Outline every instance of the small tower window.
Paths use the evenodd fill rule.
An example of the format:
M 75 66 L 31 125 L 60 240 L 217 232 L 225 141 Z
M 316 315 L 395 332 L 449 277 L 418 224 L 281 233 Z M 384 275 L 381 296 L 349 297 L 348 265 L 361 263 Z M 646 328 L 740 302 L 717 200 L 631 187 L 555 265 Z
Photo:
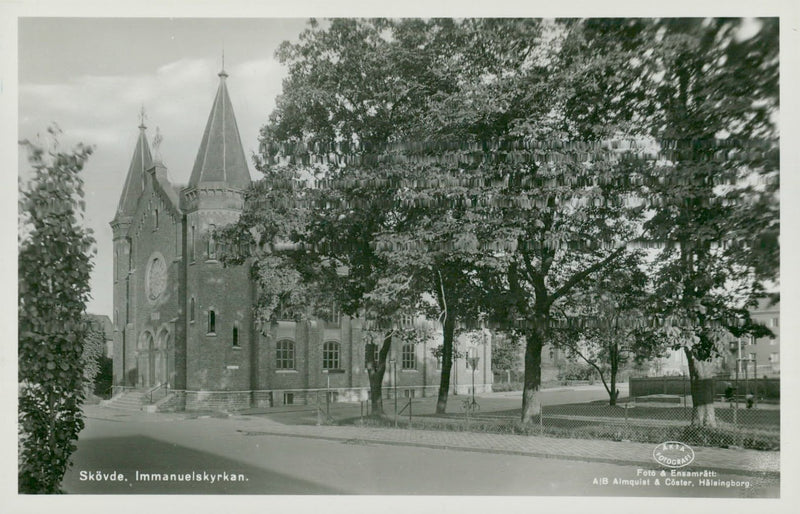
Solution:
M 216 332 L 216 315 L 214 310 L 209 310 L 208 317 L 208 333 L 211 334 L 215 334 Z
M 210 260 L 214 260 L 216 257 L 216 243 L 214 237 L 215 225 L 209 225 L 207 245 L 207 258 Z
M 189 261 L 194 263 L 195 259 L 195 226 L 191 226 L 191 231 L 189 245 Z
M 156 231 L 159 227 L 159 210 L 156 208 L 154 211 L 154 229 L 156 229 Z
M 195 299 L 191 298 L 190 302 L 189 313 L 190 322 L 195 322 Z
M 239 345 L 239 330 L 238 321 L 234 322 L 232 337 L 232 343 L 234 347 L 238 347 Z

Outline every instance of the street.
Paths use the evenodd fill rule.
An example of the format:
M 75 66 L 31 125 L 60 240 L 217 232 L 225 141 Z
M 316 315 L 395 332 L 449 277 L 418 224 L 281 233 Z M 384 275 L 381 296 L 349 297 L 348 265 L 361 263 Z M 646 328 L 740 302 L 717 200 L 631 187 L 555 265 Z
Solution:
M 593 462 L 380 444 L 357 440 L 341 441 L 258 434 L 258 429 L 271 421 L 253 417 L 183 419 L 180 414 L 156 416 L 117 414 L 94 407 L 79 440 L 73 464 L 62 485 L 68 493 L 93 494 L 107 493 L 138 494 L 184 493 L 189 494 L 360 494 L 507 495 L 733 497 L 778 497 L 780 479 L 719 474 L 715 479 L 724 484 L 704 488 L 693 478 L 693 486 L 665 485 L 663 477 L 657 487 L 647 473 L 657 465 L 648 468 Z

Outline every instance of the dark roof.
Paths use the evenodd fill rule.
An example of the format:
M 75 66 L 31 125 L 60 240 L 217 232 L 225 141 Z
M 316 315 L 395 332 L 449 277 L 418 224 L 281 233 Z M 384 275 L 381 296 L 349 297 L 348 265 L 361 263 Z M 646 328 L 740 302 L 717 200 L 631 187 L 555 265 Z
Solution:
M 116 216 L 131 216 L 135 213 L 138 200 L 143 191 L 143 179 L 145 171 L 151 166 L 152 158 L 148 142 L 145 136 L 145 126 L 140 124 L 140 130 L 135 149 L 131 161 L 121 196 L 118 205 Z
M 193 187 L 206 182 L 222 183 L 243 189 L 249 186 L 251 180 L 231 102 L 228 93 L 226 82 L 227 75 L 224 71 L 219 74 L 220 82 L 202 139 L 188 186 Z

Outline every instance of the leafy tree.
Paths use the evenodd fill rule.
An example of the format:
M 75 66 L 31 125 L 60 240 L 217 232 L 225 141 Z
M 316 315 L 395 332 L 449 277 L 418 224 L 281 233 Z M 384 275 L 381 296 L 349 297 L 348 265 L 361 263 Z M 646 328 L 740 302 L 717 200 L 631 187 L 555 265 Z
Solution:
M 104 355 L 106 341 L 104 328 L 101 322 L 95 320 L 88 316 L 84 316 L 84 322 L 87 327 L 84 339 L 84 343 L 82 355 L 83 367 L 83 378 L 87 393 L 93 392 L 95 388 L 95 379 L 100 371 L 101 361 Z
M 290 71 L 270 122 L 262 132 L 263 152 L 271 156 L 279 144 L 311 149 L 334 144 L 355 148 L 383 143 L 423 132 L 420 120 L 428 98 L 448 92 L 460 72 L 455 65 L 446 63 L 445 48 L 452 46 L 457 33 L 453 20 L 334 20 L 325 29 L 312 22 L 297 44 L 284 43 L 277 54 Z M 347 268 L 349 278 L 335 293 L 349 312 L 366 311 L 386 325 L 386 320 L 403 316 L 402 310 L 419 311 L 426 295 L 436 299 L 436 311 L 444 326 L 444 353 L 438 410 L 445 410 L 452 359 L 452 347 L 460 299 L 469 296 L 457 294 L 467 278 L 458 261 L 465 259 L 440 252 L 435 256 L 428 251 L 435 245 L 448 244 L 462 228 L 455 216 L 426 217 L 426 210 L 415 207 L 413 199 L 402 197 L 426 193 L 394 187 L 405 179 L 424 174 L 425 170 L 363 165 L 328 168 L 323 191 L 313 220 L 307 248 L 314 248 L 321 260 Z M 371 379 L 374 394 L 382 381 L 389 340 L 387 333 Z M 429 244 L 404 253 L 393 252 L 421 231 L 427 232 Z M 451 236 L 441 236 L 441 230 L 450 230 Z
M 693 424 L 716 425 L 713 404 L 713 361 L 734 334 L 756 330 L 745 309 L 765 293 L 765 282 L 778 278 L 778 175 L 776 114 L 778 107 L 778 19 L 666 19 L 643 24 L 633 31 L 640 51 L 631 90 L 637 97 L 633 121 L 655 139 L 671 141 L 667 161 L 649 169 L 648 189 L 655 201 L 652 216 L 644 225 L 651 238 L 665 242 L 658 258 L 659 270 L 655 277 L 665 334 L 672 339 L 673 347 L 687 354 L 693 401 Z M 602 26 L 588 27 L 595 37 L 606 32 Z
M 84 394 L 84 343 L 88 328 L 83 316 L 89 293 L 90 256 L 94 240 L 87 229 L 82 228 L 80 221 L 84 208 L 81 170 L 92 149 L 79 144 L 72 152 L 48 151 L 26 140 L 33 177 L 20 193 L 20 214 L 23 221 L 19 252 L 19 426 L 21 445 L 19 460 L 19 491 L 23 493 L 57 493 L 79 433 L 84 426 L 81 410 Z M 57 136 L 57 129 L 49 129 L 52 135 Z
M 648 291 L 648 277 L 643 268 L 641 252 L 633 252 L 620 257 L 619 266 L 614 269 L 587 281 L 562 309 L 560 319 L 562 324 L 553 330 L 553 339 L 571 354 L 580 358 L 595 370 L 609 395 L 609 405 L 616 405 L 618 393 L 617 378 L 619 370 L 633 358 L 641 362 L 660 354 L 667 345 L 659 327 L 653 325 L 651 311 L 653 302 Z
M 492 368 L 494 371 L 517 370 L 522 362 L 520 354 L 522 341 L 518 338 L 512 337 L 503 334 L 498 337 L 493 337 L 492 354 Z
M 496 151 L 493 160 L 476 164 L 468 158 L 492 139 L 513 137 L 548 143 L 566 130 L 581 136 L 590 130 L 570 117 L 568 84 L 582 67 L 579 62 L 564 72 L 557 52 L 565 31 L 537 20 L 399 20 L 397 21 L 334 20 L 328 30 L 309 29 L 298 45 L 285 45 L 282 56 L 290 61 L 290 77 L 267 134 L 268 143 L 283 143 L 290 153 L 294 142 L 308 142 L 314 156 L 326 154 L 316 146 L 424 140 L 443 141 L 448 151 L 423 160 L 391 162 L 391 154 L 379 156 L 376 162 L 384 187 L 395 188 L 393 198 L 380 210 L 392 212 L 392 222 L 378 231 L 378 244 L 393 272 L 383 281 L 404 287 L 404 294 L 432 295 L 444 325 L 442 384 L 438 409 L 444 410 L 456 323 L 474 318 L 476 299 L 526 338 L 526 390 L 522 417 L 527 421 L 537 412 L 541 354 L 552 304 L 593 273 L 611 264 L 622 252 L 613 248 L 633 232 L 625 210 L 611 200 L 623 194 L 620 184 L 593 180 L 608 176 L 608 166 L 587 166 L 578 160 L 550 166 L 547 154 L 517 163 L 514 151 Z M 583 187 L 573 188 L 574 178 L 589 176 Z M 355 168 L 360 160 L 358 146 L 353 146 Z M 579 198 L 583 205 L 570 203 L 571 195 Z M 374 84 L 381 84 L 381 94 L 374 92 Z M 405 279 L 393 283 L 391 276 L 401 276 Z M 595 246 L 584 244 L 589 240 L 600 242 Z

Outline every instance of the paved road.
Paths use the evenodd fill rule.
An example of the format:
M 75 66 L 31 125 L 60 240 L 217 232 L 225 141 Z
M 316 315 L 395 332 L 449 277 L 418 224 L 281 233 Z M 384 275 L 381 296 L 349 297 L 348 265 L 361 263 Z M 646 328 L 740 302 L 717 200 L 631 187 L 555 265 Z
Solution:
M 747 476 L 721 475 L 715 479 L 743 482 L 730 488 L 666 485 L 662 477 L 658 487 L 650 476 L 650 485 L 614 485 L 614 480 L 636 480 L 639 467 L 635 466 L 401 446 L 390 446 L 359 441 L 337 441 L 268 435 L 245 435 L 261 421 L 247 418 L 217 419 L 182 419 L 177 415 L 172 420 L 168 417 L 119 416 L 125 421 L 90 418 L 78 444 L 73 466 L 62 484 L 68 493 L 83 493 L 302 494 L 575 495 L 774 497 L 778 495 L 778 479 Z M 205 481 L 171 481 L 135 480 L 137 474 L 194 474 Z M 98 472 L 123 474 L 125 481 L 87 480 Z

